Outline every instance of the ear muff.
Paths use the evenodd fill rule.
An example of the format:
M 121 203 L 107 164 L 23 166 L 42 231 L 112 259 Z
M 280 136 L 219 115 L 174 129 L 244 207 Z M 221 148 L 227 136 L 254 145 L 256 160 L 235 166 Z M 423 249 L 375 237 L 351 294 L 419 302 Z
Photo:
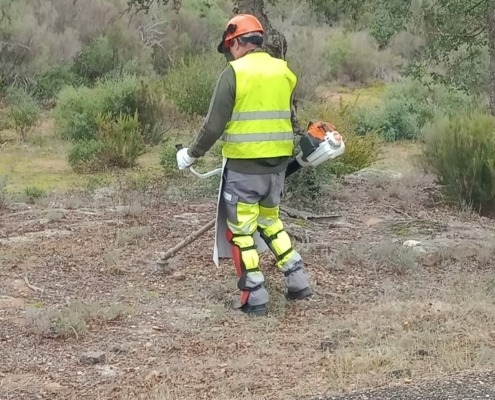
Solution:
M 235 24 L 229 24 L 227 28 L 224 32 L 223 34 L 221 43 L 217 46 L 217 51 L 220 53 L 225 53 L 228 49 L 230 47 L 227 42 L 226 44 L 225 41 L 226 37 L 230 35 L 234 34 L 237 29 L 237 25 Z

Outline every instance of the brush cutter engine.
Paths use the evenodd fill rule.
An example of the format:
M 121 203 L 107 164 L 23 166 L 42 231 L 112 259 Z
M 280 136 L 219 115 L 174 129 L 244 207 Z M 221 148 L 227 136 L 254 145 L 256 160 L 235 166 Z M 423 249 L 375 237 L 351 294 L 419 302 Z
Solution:
M 302 167 L 315 167 L 327 161 L 341 156 L 345 151 L 345 145 L 341 136 L 333 125 L 319 121 L 309 123 L 306 134 L 303 135 L 299 143 L 300 151 L 296 158 L 298 164 Z

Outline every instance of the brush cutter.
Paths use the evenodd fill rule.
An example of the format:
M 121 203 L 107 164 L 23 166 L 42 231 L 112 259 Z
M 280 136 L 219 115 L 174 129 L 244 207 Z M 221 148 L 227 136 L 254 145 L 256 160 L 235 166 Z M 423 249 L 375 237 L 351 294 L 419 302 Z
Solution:
M 286 178 L 296 173 L 304 168 L 310 167 L 314 168 L 323 163 L 341 156 L 345 151 L 345 145 L 340 134 L 338 133 L 333 125 L 319 121 L 309 123 L 306 133 L 301 138 L 299 142 L 300 151 L 296 157 L 289 162 L 286 172 Z M 216 219 L 213 219 L 198 230 L 187 237 L 175 246 L 171 248 L 161 255 L 158 265 L 163 266 L 167 265 L 167 260 L 172 257 L 185 247 L 196 240 L 209 230 L 215 226 Z M 221 175 L 223 170 L 221 167 L 205 173 L 197 172 L 192 166 L 187 169 L 195 176 L 200 179 L 207 179 L 213 176 Z M 184 148 L 180 143 L 176 147 L 177 150 Z

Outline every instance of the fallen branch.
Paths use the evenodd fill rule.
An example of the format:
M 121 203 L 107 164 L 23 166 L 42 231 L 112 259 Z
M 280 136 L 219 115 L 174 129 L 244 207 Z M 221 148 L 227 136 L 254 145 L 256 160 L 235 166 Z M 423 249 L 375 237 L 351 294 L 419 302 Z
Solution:
M 336 214 L 326 214 L 320 215 L 298 210 L 285 206 L 284 207 L 280 207 L 280 210 L 288 216 L 292 218 L 305 220 L 324 219 L 335 219 L 340 218 L 340 215 Z
M 401 214 L 406 217 L 410 219 L 414 219 L 410 215 L 403 211 L 398 209 L 395 207 L 391 205 L 385 204 L 386 207 L 394 211 L 399 214 Z
M 30 289 L 35 292 L 38 292 L 43 293 L 44 291 L 45 290 L 41 288 L 31 284 L 30 283 L 26 275 L 24 278 L 24 279 L 26 286 Z

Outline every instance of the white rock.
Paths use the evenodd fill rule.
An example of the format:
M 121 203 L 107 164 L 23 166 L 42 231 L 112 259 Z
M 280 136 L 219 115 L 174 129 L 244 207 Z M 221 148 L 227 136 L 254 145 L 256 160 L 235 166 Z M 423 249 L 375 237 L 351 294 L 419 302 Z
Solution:
M 410 247 L 416 247 L 421 245 L 421 242 L 416 240 L 406 240 L 403 244 L 403 246 Z

